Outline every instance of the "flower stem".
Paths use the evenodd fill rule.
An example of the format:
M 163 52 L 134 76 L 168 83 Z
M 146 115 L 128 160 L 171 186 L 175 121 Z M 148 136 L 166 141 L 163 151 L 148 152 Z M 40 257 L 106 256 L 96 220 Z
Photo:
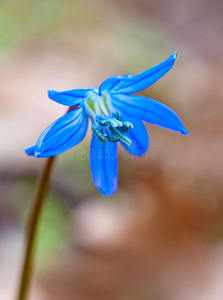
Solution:
M 31 277 L 31 273 L 33 253 L 36 236 L 37 231 L 41 213 L 43 208 L 45 198 L 47 194 L 49 183 L 50 176 L 53 164 L 55 157 L 49 157 L 47 160 L 41 176 L 34 203 L 30 214 L 28 226 L 27 238 L 23 264 L 21 275 L 20 283 L 17 297 L 16 300 L 23 300 L 27 299 L 27 294 L 30 282 Z

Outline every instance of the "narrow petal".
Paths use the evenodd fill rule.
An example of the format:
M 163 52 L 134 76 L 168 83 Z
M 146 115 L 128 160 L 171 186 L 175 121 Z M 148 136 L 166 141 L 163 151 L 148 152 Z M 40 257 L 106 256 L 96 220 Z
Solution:
M 49 90 L 48 93 L 49 98 L 58 103 L 68 106 L 73 106 L 81 103 L 81 99 L 82 100 L 87 97 L 89 91 L 93 90 L 91 89 L 73 89 L 75 90 L 70 90 L 61 92 L 57 92 L 52 90 Z
M 122 111 L 128 116 L 142 120 L 147 122 L 151 124 L 157 125 L 184 134 L 189 134 L 188 130 L 184 126 L 181 120 L 175 112 L 163 104 L 159 102 L 146 97 L 139 96 L 133 95 L 126 95 L 122 94 L 116 95 L 110 94 L 112 99 L 112 104 L 121 111 Z
M 34 155 L 36 147 L 36 145 L 34 145 L 30 147 L 24 149 L 25 153 L 30 156 L 30 155 Z
M 119 83 L 122 77 L 121 75 L 114 75 L 109 77 L 100 85 L 99 90 L 99 94 L 100 96 L 102 92 L 108 92 L 114 88 L 117 84 L 118 83 Z
M 109 77 L 100 85 L 99 90 L 99 95 L 101 95 L 104 91 L 104 93 L 106 92 L 113 91 L 115 89 L 119 90 L 121 88 L 125 86 L 127 80 L 133 77 L 133 75 L 131 74 L 127 74 L 123 76 L 119 75 L 116 75 Z
M 127 120 L 133 124 L 133 128 L 127 133 L 124 134 L 132 141 L 132 143 L 129 147 L 124 144 L 121 141 L 122 146 L 131 154 L 135 156 L 140 156 L 144 155 L 148 151 L 149 145 L 149 137 L 146 129 L 142 121 L 137 119 L 128 117 L 121 113 L 122 119 Z
M 101 193 L 107 196 L 111 196 L 117 189 L 118 175 L 117 150 L 117 143 L 113 142 L 109 142 L 103 143 L 100 141 L 93 135 L 91 143 L 90 158 L 90 165 L 92 177 L 94 183 Z
M 112 91 L 114 93 L 135 93 L 140 91 L 150 86 L 157 81 L 169 71 L 172 67 L 173 66 L 177 56 L 177 53 L 175 52 L 167 59 L 161 63 L 143 72 L 131 77 L 125 79 L 125 84 L 120 87 L 116 85 Z
M 40 136 L 37 142 L 35 150 L 34 156 L 39 157 L 45 157 L 54 156 L 62 153 L 68 150 L 76 145 L 82 141 L 86 134 L 88 123 L 88 118 L 82 108 L 80 108 L 75 110 L 71 111 L 60 118 L 47 127 Z M 32 154 L 33 149 L 27 151 Z

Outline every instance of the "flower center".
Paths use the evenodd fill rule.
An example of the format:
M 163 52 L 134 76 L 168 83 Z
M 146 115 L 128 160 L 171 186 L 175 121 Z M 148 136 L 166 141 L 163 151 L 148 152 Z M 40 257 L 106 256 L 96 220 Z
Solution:
M 119 112 L 115 111 L 114 107 L 112 106 L 110 97 L 104 95 L 100 96 L 94 92 L 90 92 L 88 98 L 85 99 L 84 104 L 85 110 L 88 115 L 91 119 L 92 123 L 91 127 L 92 131 L 99 140 L 104 143 L 108 141 L 111 142 L 115 142 L 122 141 L 125 145 L 130 146 L 132 141 L 123 133 L 127 133 L 133 126 L 131 122 L 121 120 L 121 116 Z

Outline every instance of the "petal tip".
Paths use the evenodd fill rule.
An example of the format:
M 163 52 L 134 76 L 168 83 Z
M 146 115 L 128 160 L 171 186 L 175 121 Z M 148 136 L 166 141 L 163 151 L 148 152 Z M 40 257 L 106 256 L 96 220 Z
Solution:
M 35 146 L 28 147 L 24 149 L 24 152 L 29 156 L 33 155 L 34 157 L 35 149 L 36 146 L 34 145 Z
M 53 99 L 56 93 L 54 90 L 48 90 L 48 97 L 51 99 Z
M 175 51 L 172 55 L 175 60 L 177 57 L 177 52 Z
M 102 189 L 99 188 L 100 191 L 104 196 L 109 197 L 113 195 L 117 190 L 117 186 L 115 189 L 109 190 L 105 190 L 104 188 Z
M 37 157 L 41 157 L 41 152 L 39 150 L 35 150 L 34 156 Z
M 189 132 L 185 127 L 181 132 L 182 135 L 189 135 Z

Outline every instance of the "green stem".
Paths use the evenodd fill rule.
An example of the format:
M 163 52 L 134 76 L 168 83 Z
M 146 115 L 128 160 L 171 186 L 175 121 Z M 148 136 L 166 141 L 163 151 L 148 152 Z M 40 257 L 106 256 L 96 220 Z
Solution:
M 32 210 L 31 211 L 29 219 L 27 237 L 26 246 L 22 270 L 20 283 L 17 297 L 16 300 L 26 300 L 31 277 L 31 273 L 33 253 L 36 236 L 37 231 L 41 213 L 43 208 L 45 198 L 47 194 L 52 167 L 55 157 L 51 157 L 47 159 L 47 160 L 41 177 Z

